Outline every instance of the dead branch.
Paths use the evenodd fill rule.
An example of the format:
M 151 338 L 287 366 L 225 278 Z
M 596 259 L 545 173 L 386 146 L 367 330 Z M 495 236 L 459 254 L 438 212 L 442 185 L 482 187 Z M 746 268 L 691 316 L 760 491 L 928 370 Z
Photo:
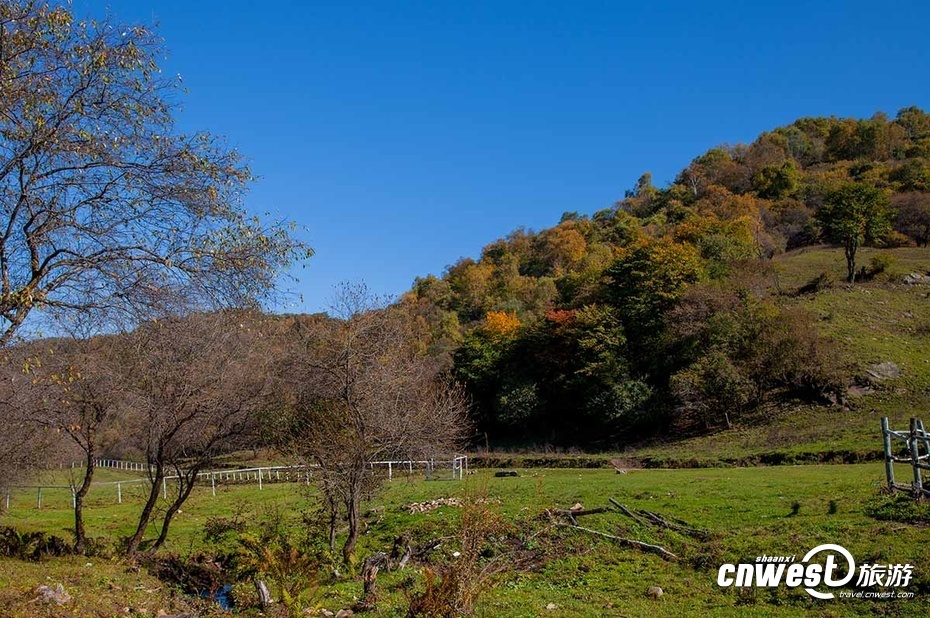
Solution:
M 617 536 L 598 531 L 580 526 L 561 523 L 555 523 L 558 526 L 571 528 L 613 540 L 621 544 L 648 552 L 656 554 L 667 560 L 678 560 L 678 556 L 672 553 L 660 546 L 650 544 L 635 540 Z
M 638 516 L 633 512 L 625 506 L 621 504 L 613 498 L 609 498 L 609 501 L 614 505 L 624 514 L 633 519 L 639 523 L 644 526 L 648 526 L 650 524 Z
M 705 539 L 709 536 L 709 532 L 688 526 L 670 522 L 655 513 L 645 510 L 640 510 L 641 513 L 657 525 L 668 529 L 684 533 L 698 538 Z
M 599 508 L 577 510 L 567 509 L 553 509 L 549 512 L 555 515 L 574 517 L 578 517 L 595 514 L 607 512 L 611 510 L 606 507 L 597 507 Z

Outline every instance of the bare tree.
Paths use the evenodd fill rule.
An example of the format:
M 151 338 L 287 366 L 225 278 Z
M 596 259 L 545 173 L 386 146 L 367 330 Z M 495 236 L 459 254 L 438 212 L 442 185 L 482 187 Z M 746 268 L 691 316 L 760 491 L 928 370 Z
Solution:
M 292 393 L 289 422 L 284 423 L 287 448 L 304 462 L 316 465 L 314 473 L 330 512 L 330 541 L 334 549 L 339 510 L 343 511 L 349 528 L 342 552 L 344 561 L 350 562 L 360 531 L 360 506 L 365 495 L 377 487 L 381 479 L 368 464 L 374 460 L 427 458 L 454 450 L 466 433 L 465 400 L 461 390 L 438 375 L 437 362 L 421 353 L 414 321 L 398 307 L 381 308 L 363 286 L 344 286 L 338 294 L 333 312 L 341 318 L 297 318 L 287 336 L 290 346 L 290 361 L 285 364 Z
M 148 324 L 131 334 L 133 364 L 128 367 L 127 396 L 132 412 L 133 429 L 149 465 L 150 491 L 139 517 L 137 528 L 128 543 L 128 553 L 137 554 L 153 516 L 167 476 L 173 476 L 168 504 L 161 519 L 159 532 L 151 547 L 153 552 L 165 543 L 171 522 L 198 482 L 198 474 L 208 468 L 218 455 L 244 447 L 252 436 L 267 401 L 267 364 L 271 357 L 263 351 L 261 320 L 249 312 L 227 312 L 200 314 Z
M 307 258 L 311 251 L 279 223 L 267 225 L 247 216 L 239 204 L 252 176 L 240 155 L 211 134 L 178 134 L 173 121 L 178 80 L 164 79 L 155 61 L 164 55 L 160 39 L 145 27 L 93 21 L 76 21 L 68 7 L 34 0 L 11 0 L 0 3 L 0 300 L 0 346 L 8 343 L 33 310 L 106 313 L 112 318 L 164 314 L 165 308 L 181 302 L 198 306 L 241 305 L 264 295 L 291 260 Z
M 69 438 L 81 455 L 84 464 L 80 468 L 80 481 L 74 489 L 75 552 L 84 553 L 87 537 L 83 515 L 84 502 L 93 481 L 97 460 L 103 447 L 100 436 L 117 414 L 125 411 L 121 368 L 126 361 L 121 355 L 125 347 L 124 339 L 116 335 L 85 337 L 76 332 L 68 339 L 39 340 L 19 347 L 33 349 L 33 354 L 22 362 L 33 379 L 31 384 L 19 387 L 22 395 L 31 390 L 30 403 L 22 409 L 32 422 Z
M 59 435 L 36 421 L 33 413 L 39 408 L 44 408 L 46 391 L 33 385 L 34 379 L 30 372 L 35 350 L 20 347 L 6 350 L 0 358 L 0 421 L 3 427 L 3 444 L 0 450 L 0 487 L 8 487 L 19 482 L 48 462 L 49 454 L 53 452 L 51 446 L 59 441 Z

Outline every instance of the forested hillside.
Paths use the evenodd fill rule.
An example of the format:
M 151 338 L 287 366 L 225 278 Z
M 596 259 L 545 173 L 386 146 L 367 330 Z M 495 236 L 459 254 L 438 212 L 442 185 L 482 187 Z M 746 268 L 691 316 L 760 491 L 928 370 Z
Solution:
M 448 357 L 454 378 L 464 383 L 472 399 L 481 440 L 500 445 L 545 445 L 611 448 L 643 440 L 663 429 L 683 436 L 725 428 L 775 402 L 843 404 L 861 369 L 844 345 L 818 324 L 824 318 L 797 300 L 833 288 L 891 281 L 896 247 L 926 247 L 930 236 L 930 114 L 909 106 L 892 119 L 880 112 L 870 119 L 806 118 L 762 134 L 752 144 L 716 147 L 695 158 L 666 188 L 655 187 L 648 172 L 613 207 L 587 215 L 566 212 L 556 226 L 541 231 L 517 230 L 485 247 L 479 259 L 461 259 L 440 276 L 420 277 L 402 301 L 414 307 L 433 333 L 432 352 Z M 833 253 L 841 276 L 826 268 L 796 274 L 778 256 L 823 243 L 843 248 Z M 861 245 L 879 248 L 865 260 Z

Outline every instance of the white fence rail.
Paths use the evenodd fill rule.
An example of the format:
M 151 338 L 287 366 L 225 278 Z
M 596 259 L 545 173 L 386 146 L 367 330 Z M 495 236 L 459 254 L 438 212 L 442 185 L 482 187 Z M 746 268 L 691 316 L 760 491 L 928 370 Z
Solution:
M 393 480 L 395 472 L 406 473 L 409 477 L 415 470 L 423 468 L 428 479 L 432 478 L 437 469 L 443 470 L 448 466 L 451 471 L 451 480 L 461 480 L 467 472 L 467 456 L 459 455 L 449 459 L 409 460 L 397 460 L 375 461 L 369 463 L 370 469 L 381 468 L 386 468 L 388 475 L 388 480 Z
M 216 484 L 248 483 L 253 482 L 257 484 L 259 490 L 263 490 L 265 483 L 300 482 L 309 485 L 312 478 L 312 468 L 318 466 L 265 466 L 248 468 L 211 470 L 198 473 L 197 478 L 201 480 L 209 479 L 212 495 L 216 496 Z M 392 480 L 396 472 L 405 472 L 411 476 L 415 470 L 425 469 L 427 479 L 431 479 L 438 469 L 451 471 L 450 480 L 461 480 L 468 471 L 468 456 L 460 455 L 449 459 L 409 460 L 390 460 L 370 462 L 370 469 L 386 468 L 388 480 Z M 69 490 L 72 498 L 72 508 L 76 499 L 76 487 L 72 485 L 49 485 L 21 485 L 4 488 L 6 510 L 10 508 L 12 490 L 36 490 L 36 508 L 42 509 L 42 490 Z M 115 487 L 117 503 L 123 503 L 123 485 L 151 484 L 151 478 L 141 477 L 115 481 L 99 481 L 91 483 L 91 487 Z M 149 466 L 145 463 L 109 459 L 94 461 L 97 467 L 110 469 L 149 472 Z M 179 479 L 178 475 L 168 475 L 162 479 L 162 497 L 167 499 L 169 482 Z M 77 463 L 71 467 L 81 467 Z

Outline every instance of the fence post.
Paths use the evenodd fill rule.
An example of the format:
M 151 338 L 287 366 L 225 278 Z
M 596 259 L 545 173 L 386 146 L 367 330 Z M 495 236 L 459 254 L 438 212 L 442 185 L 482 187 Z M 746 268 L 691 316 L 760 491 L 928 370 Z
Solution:
M 6 493 L 6 510 L 9 510 L 10 506 L 10 490 L 8 489 Z
M 918 430 L 918 421 L 914 416 L 910 420 L 910 433 L 908 442 L 913 470 L 914 480 L 914 492 L 917 498 L 923 496 L 923 487 L 919 463 Z
M 214 473 L 212 474 L 211 475 L 211 486 L 212 494 L 215 498 L 216 494 L 216 488 L 215 484 L 216 474 Z
M 930 454 L 930 438 L 925 431 L 923 423 L 921 419 L 917 419 L 917 427 L 919 432 L 921 436 L 921 441 L 924 446 L 925 455 Z
M 885 469 L 887 481 L 889 489 L 894 489 L 895 485 L 893 466 L 893 457 L 888 417 L 882 417 L 881 422 L 885 459 Z
M 167 500 L 167 493 L 166 482 L 166 478 L 163 478 L 163 499 Z
M 388 463 L 389 475 L 389 481 L 392 480 L 392 462 L 389 461 Z
M 76 491 L 74 486 L 72 485 L 70 488 L 72 495 L 72 508 L 75 509 L 76 507 Z
M 262 471 L 260 467 L 258 470 L 258 478 L 259 488 L 260 492 L 263 488 Z
M 37 489 L 37 509 L 41 509 L 41 491 L 42 489 L 40 485 Z
M 122 503 L 121 494 L 121 483 L 118 482 L 117 485 L 118 503 L 120 504 Z

